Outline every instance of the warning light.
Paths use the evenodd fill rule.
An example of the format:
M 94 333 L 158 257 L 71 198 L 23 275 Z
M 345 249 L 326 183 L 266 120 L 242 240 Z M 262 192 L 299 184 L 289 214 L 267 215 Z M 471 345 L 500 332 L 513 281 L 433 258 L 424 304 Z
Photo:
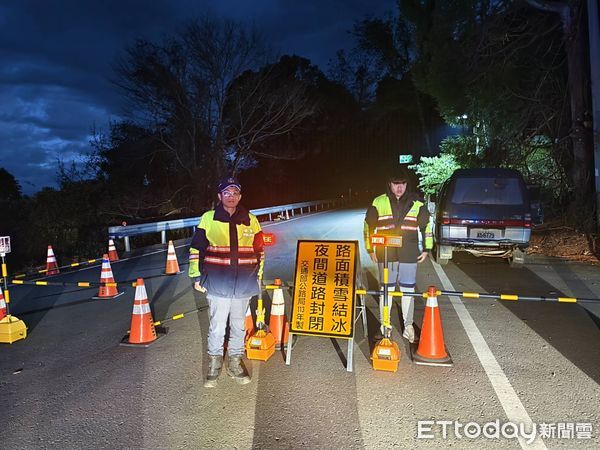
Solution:
M 264 246 L 270 246 L 275 245 L 276 241 L 275 235 L 272 233 L 264 233 L 263 231 L 263 240 Z
M 4 255 L 11 252 L 10 236 L 4 236 L 0 237 L 0 254 Z
M 377 245 L 389 247 L 402 247 L 402 236 L 377 235 L 371 235 L 371 245 L 375 246 Z
M 376 235 L 372 235 L 374 236 L 371 236 L 371 244 L 374 245 L 385 245 L 385 236 Z

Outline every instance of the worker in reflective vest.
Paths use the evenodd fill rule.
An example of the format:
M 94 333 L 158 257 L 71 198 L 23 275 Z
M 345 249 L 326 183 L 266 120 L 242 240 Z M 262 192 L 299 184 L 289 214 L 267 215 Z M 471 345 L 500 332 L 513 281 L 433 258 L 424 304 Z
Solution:
M 375 198 L 366 213 L 364 227 L 365 246 L 372 260 L 378 264 L 380 285 L 383 283 L 384 247 L 373 248 L 370 242 L 370 235 L 378 234 L 402 236 L 402 248 L 389 247 L 387 252 L 388 268 L 388 289 L 393 292 L 398 286 L 402 292 L 410 293 L 415 291 L 417 264 L 426 260 L 429 251 L 433 248 L 433 241 L 429 214 L 418 194 L 411 189 L 409 172 L 402 167 L 399 171 L 387 180 L 387 192 Z M 415 341 L 415 333 L 413 324 L 414 308 L 414 297 L 402 297 L 401 306 L 404 325 L 403 336 L 411 343 Z M 382 317 L 383 299 L 380 295 L 380 317 Z M 388 302 L 390 309 L 390 317 L 393 297 L 389 297 Z M 420 243 L 419 232 L 422 238 Z
M 251 298 L 260 293 L 260 284 L 264 263 L 263 240 L 262 232 L 257 218 L 240 205 L 241 195 L 241 186 L 237 179 L 231 177 L 218 184 L 218 194 L 219 202 L 214 210 L 206 212 L 201 218 L 191 243 L 190 252 L 189 276 L 194 279 L 194 287 L 197 291 L 206 292 L 209 306 L 209 320 L 208 343 L 209 366 L 204 387 L 215 387 L 222 366 L 226 327 L 229 319 L 228 364 L 227 373 L 242 385 L 250 382 L 250 377 L 243 363 L 245 326 L 245 316 Z

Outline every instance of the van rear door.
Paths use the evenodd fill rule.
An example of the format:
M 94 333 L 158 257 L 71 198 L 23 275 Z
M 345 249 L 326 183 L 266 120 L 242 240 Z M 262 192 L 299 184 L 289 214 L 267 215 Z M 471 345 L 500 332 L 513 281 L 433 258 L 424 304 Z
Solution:
M 505 243 L 528 243 L 530 234 L 528 220 L 529 207 L 527 195 L 523 181 L 517 177 L 497 177 L 472 176 L 468 177 L 457 177 L 451 187 L 446 208 L 451 229 L 457 226 L 463 227 L 459 234 L 461 240 L 466 239 L 472 242 Z

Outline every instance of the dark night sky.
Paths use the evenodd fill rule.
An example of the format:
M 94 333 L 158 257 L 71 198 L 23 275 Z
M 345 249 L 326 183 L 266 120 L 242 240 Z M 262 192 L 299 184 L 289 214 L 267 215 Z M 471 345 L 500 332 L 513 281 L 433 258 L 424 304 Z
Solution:
M 395 0 L 213 0 L 8 0 L 0 4 L 0 164 L 17 178 L 25 193 L 31 194 L 45 186 L 55 186 L 57 158 L 69 163 L 90 150 L 89 139 L 92 127 L 106 131 L 109 121 L 119 119 L 121 100 L 114 86 L 110 85 L 111 65 L 122 50 L 139 38 L 158 41 L 163 34 L 175 32 L 185 21 L 207 13 L 237 20 L 254 21 L 272 46 L 281 54 L 295 54 L 306 57 L 326 72 L 328 61 L 338 49 L 352 47 L 352 39 L 348 33 L 355 21 L 367 15 L 380 16 L 394 9 Z

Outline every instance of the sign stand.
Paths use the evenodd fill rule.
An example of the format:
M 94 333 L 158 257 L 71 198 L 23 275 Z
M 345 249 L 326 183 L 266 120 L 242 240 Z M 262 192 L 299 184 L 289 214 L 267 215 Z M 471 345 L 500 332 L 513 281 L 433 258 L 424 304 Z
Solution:
M 357 308 L 363 316 L 363 324 L 366 332 L 366 318 L 363 299 L 357 307 L 355 294 L 358 241 L 298 241 L 292 308 L 288 341 L 286 349 L 286 365 L 290 365 L 294 335 L 304 335 L 348 339 L 346 371 L 353 372 L 354 325 L 357 319 Z
M 366 338 L 368 337 L 368 330 L 366 313 L 365 298 L 364 294 L 358 294 L 358 303 L 356 307 L 357 312 L 355 318 L 355 325 L 361 316 L 362 317 L 363 333 L 363 337 Z M 367 286 L 364 282 L 362 268 L 360 262 L 360 258 L 358 258 L 357 267 L 356 283 L 359 289 L 367 290 Z

